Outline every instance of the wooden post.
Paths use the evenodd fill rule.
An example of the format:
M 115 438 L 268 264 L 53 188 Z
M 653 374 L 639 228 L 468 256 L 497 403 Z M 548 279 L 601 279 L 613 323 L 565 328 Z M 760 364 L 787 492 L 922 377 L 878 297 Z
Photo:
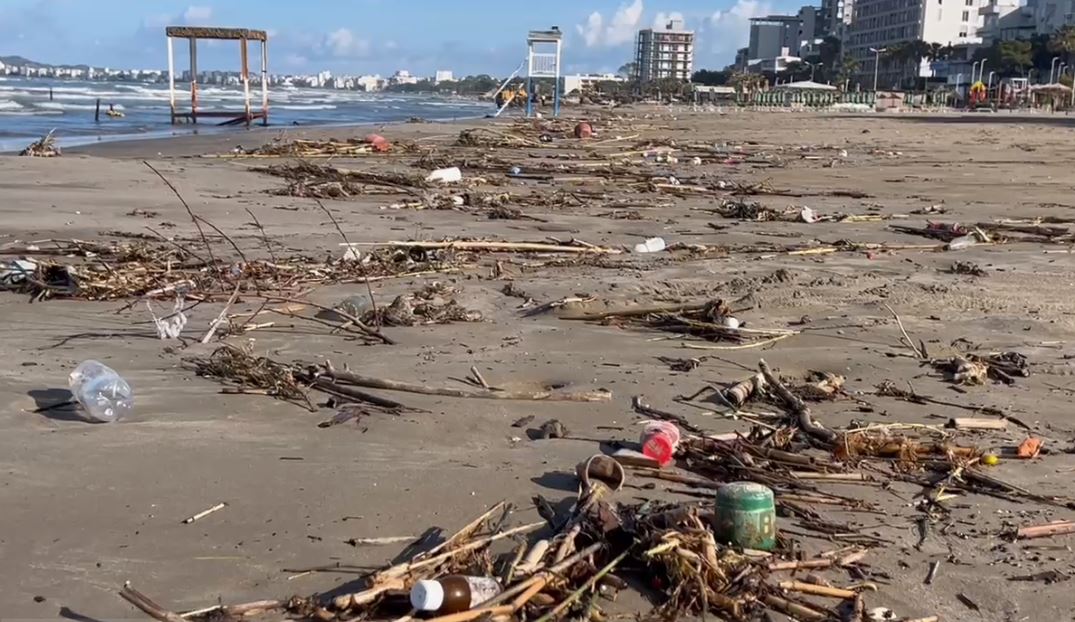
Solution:
M 244 93 L 244 107 L 245 125 L 249 128 L 251 120 L 251 108 L 250 99 L 249 76 L 248 49 L 248 42 L 245 37 L 240 40 L 241 68 L 241 77 Z
M 191 119 L 192 123 L 197 124 L 197 63 L 196 38 L 192 37 L 189 40 L 191 92 Z
M 100 107 L 100 98 L 96 98 L 95 117 L 95 123 L 99 123 Z
M 267 127 L 268 123 L 268 63 L 267 38 L 261 41 L 261 79 L 262 101 L 262 124 Z
M 171 123 L 175 125 L 176 121 L 175 79 L 174 58 L 173 38 L 168 35 L 167 40 L 168 72 L 169 72 L 169 91 L 171 118 Z

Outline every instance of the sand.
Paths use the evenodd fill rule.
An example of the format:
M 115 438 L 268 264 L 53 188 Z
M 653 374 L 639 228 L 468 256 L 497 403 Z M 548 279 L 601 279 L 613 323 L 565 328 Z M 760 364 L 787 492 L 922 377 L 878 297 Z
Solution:
M 183 368 L 182 358 L 206 353 L 210 347 L 159 342 L 143 305 L 118 314 L 124 303 L 54 300 L 30 304 L 23 295 L 0 293 L 3 322 L 0 431 L 0 610 L 5 618 L 141 619 L 115 592 L 128 579 L 172 610 L 330 590 L 393 557 L 401 546 L 353 548 L 347 538 L 419 535 L 432 525 L 451 530 L 502 498 L 520 506 L 518 522 L 536 519 L 529 498 L 539 493 L 557 502 L 574 496 L 573 464 L 600 450 L 601 441 L 637 438 L 630 399 L 637 394 L 716 433 L 745 429 L 744 424 L 676 404 L 673 397 L 743 377 L 763 357 L 788 376 L 816 369 L 846 374 L 849 390 L 869 392 L 886 379 L 944 400 L 997 407 L 1033 425 L 1050 454 L 1040 461 L 1003 461 L 992 473 L 1043 494 L 1072 495 L 1070 401 L 1075 370 L 1075 270 L 1065 247 L 1020 242 L 951 252 L 840 253 L 812 256 L 754 253 L 685 261 L 666 254 L 632 256 L 614 268 L 583 266 L 527 268 L 528 257 L 505 263 L 502 277 L 491 277 L 491 262 L 466 274 L 381 281 L 372 288 L 381 302 L 435 280 L 454 282 L 463 304 L 485 314 L 482 323 L 386 329 L 398 346 L 363 346 L 308 324 L 288 321 L 249 335 L 257 351 L 285 361 L 327 358 L 371 375 L 450 386 L 474 364 L 493 383 L 611 390 L 613 401 L 593 404 L 486 401 L 391 394 L 426 413 L 370 416 L 355 424 L 318 429 L 331 410 L 313 414 L 271 398 L 219 394 L 220 386 Z M 834 145 L 831 159 L 807 160 L 785 149 L 780 166 L 679 163 L 676 175 L 772 184 L 810 196 L 757 198 L 768 207 L 809 206 L 818 212 L 906 214 L 905 225 L 1047 216 L 1072 217 L 1070 117 L 954 114 L 845 116 L 810 113 L 695 113 L 663 109 L 635 110 L 643 136 L 711 143 L 754 141 L 775 147 Z M 338 237 L 311 200 L 268 195 L 282 181 L 245 170 L 261 162 L 183 157 L 260 144 L 279 131 L 94 145 L 52 160 L 0 156 L 0 244 L 53 237 L 99 239 L 115 231 L 196 235 L 175 198 L 140 161 L 146 157 L 175 183 L 194 208 L 255 254 L 262 246 L 244 208 L 253 209 L 271 237 L 294 249 L 338 253 Z M 1064 585 L 1009 581 L 1012 576 L 1072 568 L 1071 535 L 1012 545 L 1001 534 L 1010 527 L 1072 516 L 1060 509 L 975 496 L 958 499 L 919 550 L 913 497 L 918 488 L 835 485 L 825 488 L 886 503 L 887 515 L 826 513 L 895 543 L 871 553 L 869 563 L 888 580 L 868 601 L 908 617 L 939 615 L 944 620 L 1047 620 L 1068 615 L 1075 601 Z M 392 200 L 377 196 L 326 202 L 353 242 L 460 236 L 536 241 L 551 236 L 621 247 L 657 234 L 670 242 L 716 245 L 853 241 L 924 245 L 930 240 L 891 231 L 887 223 L 746 223 L 703 211 L 714 199 L 647 194 L 658 207 L 638 209 L 641 220 L 609 219 L 607 207 L 526 209 L 548 222 L 493 220 L 456 210 L 383 210 Z M 755 326 L 786 327 L 808 315 L 807 331 L 764 350 L 693 351 L 663 334 L 562 320 L 552 313 L 520 319 L 520 300 L 500 293 L 509 279 L 540 303 L 582 293 L 618 304 L 751 296 L 756 308 L 742 315 Z M 884 303 L 898 310 L 909 333 L 940 353 L 960 338 L 986 349 L 1017 350 L 1031 359 L 1032 376 L 1014 384 L 957 388 L 908 357 Z M 115 426 L 84 423 L 72 409 L 32 412 L 63 397 L 69 370 L 88 357 L 120 369 L 137 393 L 137 414 Z M 837 428 L 856 420 L 937 424 L 967 411 L 863 395 L 876 409 L 865 413 L 846 400 L 816 406 L 818 420 Z M 465 124 L 385 126 L 384 136 L 446 146 Z M 525 415 L 560 419 L 572 433 L 568 440 L 533 440 L 510 423 Z M 221 306 L 197 307 L 185 334 L 198 339 Z M 1007 432 L 971 439 L 991 448 L 1017 444 L 1025 434 L 1012 425 Z M 365 288 L 352 285 L 320 288 L 310 298 L 327 305 Z M 673 372 L 656 357 L 706 357 L 698 370 Z M 288 136 L 362 136 L 364 128 L 287 131 Z M 974 261 L 988 272 L 981 278 L 947 273 L 954 260 Z M 338 563 L 350 570 L 293 577 L 299 569 Z M 228 507 L 188 526 L 180 521 L 221 501 Z M 922 584 L 931 559 L 945 562 L 932 586 Z M 820 196 L 833 190 L 859 190 L 867 199 Z M 935 218 L 910 212 L 939 204 L 948 212 Z M 536 149 L 510 153 L 524 169 Z M 370 158 L 339 166 L 389 166 Z M 979 605 L 979 614 L 956 599 L 959 592 Z M 603 127 L 603 138 L 626 132 Z M 815 550 L 837 546 L 817 540 Z

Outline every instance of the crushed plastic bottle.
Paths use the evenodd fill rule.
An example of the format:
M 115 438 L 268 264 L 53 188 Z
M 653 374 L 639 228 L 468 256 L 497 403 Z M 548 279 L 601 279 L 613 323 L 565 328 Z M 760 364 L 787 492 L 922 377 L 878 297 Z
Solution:
M 634 245 L 634 252 L 639 253 L 650 253 L 659 252 L 665 250 L 666 244 L 663 238 L 657 237 L 647 239 L 645 242 Z
M 114 422 L 131 414 L 133 410 L 133 393 L 128 383 L 114 370 L 95 360 L 86 360 L 79 364 L 69 376 L 69 387 L 75 398 L 82 406 L 87 416 L 99 422 Z

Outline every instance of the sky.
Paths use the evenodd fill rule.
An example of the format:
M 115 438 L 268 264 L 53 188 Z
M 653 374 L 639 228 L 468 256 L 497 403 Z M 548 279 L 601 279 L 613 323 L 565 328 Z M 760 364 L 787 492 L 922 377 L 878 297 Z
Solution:
M 634 36 L 638 29 L 662 25 L 671 18 L 680 18 L 697 34 L 695 68 L 719 69 L 733 61 L 735 50 L 746 45 L 751 17 L 797 10 L 800 0 L 485 0 L 0 0 L 0 56 L 15 55 L 50 64 L 86 64 L 116 68 L 151 69 L 167 67 L 164 26 L 181 24 L 255 28 L 269 31 L 270 72 L 298 74 L 328 70 L 338 75 L 387 74 L 403 69 L 424 77 L 438 70 L 451 70 L 458 76 L 483 73 L 502 76 L 511 73 L 526 56 L 525 32 L 557 25 L 564 32 L 563 73 L 613 72 L 632 58 Z M 199 69 L 238 70 L 239 56 L 235 42 L 204 42 L 199 45 Z M 186 68 L 186 52 L 183 44 L 177 68 Z

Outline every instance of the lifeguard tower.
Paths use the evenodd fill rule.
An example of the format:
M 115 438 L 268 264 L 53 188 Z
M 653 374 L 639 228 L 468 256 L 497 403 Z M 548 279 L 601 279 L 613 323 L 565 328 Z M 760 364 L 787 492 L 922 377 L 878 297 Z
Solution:
M 528 47 L 527 98 L 526 113 L 527 117 L 533 117 L 534 78 L 553 78 L 554 82 L 553 106 L 553 116 L 559 116 L 560 104 L 560 69 L 562 38 L 562 32 L 555 26 L 546 31 L 529 31 L 527 39 Z
M 263 125 L 268 125 L 268 73 L 267 32 L 260 30 L 229 28 L 174 26 L 166 28 L 168 61 L 171 122 L 175 124 L 185 121 L 196 124 L 200 117 L 226 118 L 221 125 L 231 125 L 245 123 L 249 127 L 253 120 L 260 119 Z M 240 78 L 244 93 L 244 111 L 210 110 L 199 110 L 198 90 L 197 43 L 198 39 L 225 40 L 234 40 L 239 42 L 241 67 Z M 178 109 L 176 99 L 173 39 L 187 39 L 189 43 L 191 104 L 189 112 Z M 254 110 L 251 105 L 249 70 L 248 43 L 252 40 L 261 42 L 261 110 Z

